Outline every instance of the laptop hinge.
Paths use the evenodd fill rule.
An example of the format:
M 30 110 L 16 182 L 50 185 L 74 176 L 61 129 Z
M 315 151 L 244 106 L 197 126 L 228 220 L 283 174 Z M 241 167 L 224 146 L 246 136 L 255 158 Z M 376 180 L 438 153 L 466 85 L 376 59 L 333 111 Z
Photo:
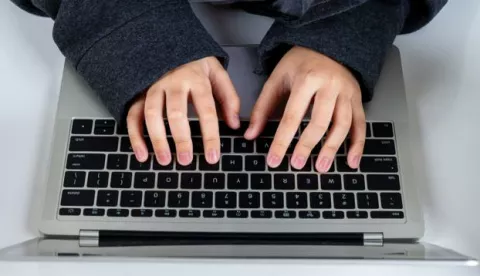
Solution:
M 383 233 L 364 233 L 363 236 L 363 242 L 364 246 L 383 246 Z
M 79 235 L 79 246 L 84 247 L 98 247 L 99 245 L 99 231 L 93 230 L 80 230 Z

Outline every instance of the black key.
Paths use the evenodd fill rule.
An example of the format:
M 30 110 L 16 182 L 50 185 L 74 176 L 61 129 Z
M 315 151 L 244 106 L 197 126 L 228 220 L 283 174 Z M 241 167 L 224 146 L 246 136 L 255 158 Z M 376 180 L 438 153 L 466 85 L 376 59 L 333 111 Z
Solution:
M 345 154 L 345 143 L 342 143 L 342 144 L 339 148 L 337 152 L 337 154 Z
M 65 172 L 64 183 L 64 187 L 75 187 L 77 188 L 84 187 L 85 183 L 86 173 L 82 171 L 67 171 Z
M 287 208 L 292 209 L 303 209 L 307 208 L 307 193 L 303 192 L 288 192 L 286 195 Z
M 378 195 L 375 193 L 357 193 L 358 208 L 363 209 L 375 209 L 379 208 Z
M 310 194 L 310 207 L 313 209 L 327 209 L 331 208 L 331 197 L 330 193 L 318 192 L 313 192 L 311 193 Z
M 362 153 L 367 154 L 389 155 L 394 155 L 396 152 L 395 147 L 394 140 L 390 139 L 367 139 L 365 142 L 364 152 Z
M 288 156 L 285 156 L 282 160 L 282 161 L 279 166 L 275 167 L 277 168 L 268 167 L 269 171 L 288 171 L 289 167 L 289 160 Z
M 97 196 L 97 204 L 95 205 L 103 207 L 106 206 L 117 206 L 118 202 L 118 200 L 119 192 L 114 190 L 99 190 Z
M 132 173 L 120 172 L 113 172 L 111 176 L 110 185 L 110 187 L 115 188 L 130 188 L 131 186 Z
M 260 138 L 256 139 L 256 152 L 261 153 L 268 153 L 270 148 L 270 146 L 273 141 L 273 139 L 269 138 Z
M 400 183 L 398 175 L 367 175 L 367 186 L 369 190 L 400 190 Z
M 297 186 L 299 190 L 318 190 L 319 185 L 318 184 L 318 175 L 316 174 L 297 174 Z
M 130 170 L 149 170 L 151 167 L 152 159 L 150 155 L 149 155 L 147 160 L 144 162 L 140 162 L 136 159 L 135 155 L 131 155 L 130 158 Z
M 108 182 L 109 176 L 108 172 L 100 172 L 90 171 L 88 175 L 87 183 L 87 187 L 102 188 L 106 187 L 108 186 Z
M 60 208 L 59 213 L 59 215 L 66 216 L 79 216 L 81 213 L 81 209 L 79 208 Z
M 192 207 L 197 208 L 211 208 L 213 205 L 213 193 L 211 192 L 207 192 L 201 191 L 203 192 L 193 192 L 192 195 Z
M 249 125 L 249 121 L 241 121 L 240 123 L 240 127 L 237 129 L 232 129 L 223 121 L 219 121 L 219 128 L 220 136 L 243 136 Z
M 203 213 L 203 217 L 206 218 L 223 218 L 225 216 L 225 212 L 222 210 L 204 210 Z
M 298 170 L 292 166 L 292 170 L 295 171 L 308 172 L 312 171 L 312 162 L 311 158 L 307 158 L 306 162 L 303 168 L 299 170 Z
M 166 192 L 164 191 L 146 191 L 145 193 L 144 206 L 147 207 L 163 207 L 165 206 Z
M 120 151 L 123 152 L 133 152 L 133 149 L 131 145 L 129 137 L 122 137 L 121 140 Z
M 204 171 L 218 171 L 220 166 L 219 162 L 215 163 L 216 164 L 211 164 L 207 162 L 204 155 L 200 155 L 199 158 L 199 170 Z
M 263 195 L 263 208 L 273 209 L 277 209 L 285 207 L 284 206 L 284 197 L 282 192 L 264 192 Z
M 367 122 L 366 125 L 366 136 L 367 138 L 372 137 L 371 132 L 371 127 L 370 123 Z
M 340 175 L 336 174 L 322 174 L 320 177 L 321 186 L 322 190 L 341 190 L 342 186 L 341 183 L 341 179 Z
M 240 192 L 239 195 L 239 207 L 242 208 L 250 208 L 248 209 L 259 208 L 260 206 L 260 193 L 256 192 Z
M 256 211 L 251 211 L 251 218 L 272 218 L 272 212 L 267 210 L 254 210 Z
M 368 213 L 365 211 L 347 211 L 347 218 L 356 219 L 364 219 L 368 218 Z
M 167 137 L 167 141 L 169 145 L 170 152 L 173 154 L 174 153 L 176 153 L 176 146 L 174 141 L 172 137 Z
M 181 188 L 184 189 L 200 189 L 202 185 L 202 175 L 199 173 L 182 173 L 181 178 Z
M 154 158 L 153 163 L 153 170 L 164 171 L 169 171 L 173 170 L 173 167 L 174 161 L 171 161 L 168 165 L 164 166 L 159 164 L 156 159 L 157 158 Z
M 150 189 L 155 187 L 155 173 L 135 173 L 134 186 L 135 188 L 142 189 Z
M 294 174 L 275 174 L 274 177 L 274 189 L 279 190 L 291 190 L 295 189 L 295 178 Z
M 284 210 L 286 211 L 275 211 L 275 216 L 276 218 L 287 219 L 291 219 L 296 217 L 296 215 L 295 211 L 288 211 Z
M 297 143 L 298 143 L 298 139 L 294 138 L 290 143 L 288 149 L 287 147 L 287 152 L 288 154 L 292 154 L 295 148 Z
M 107 169 L 116 170 L 123 170 L 127 168 L 128 156 L 125 154 L 111 154 L 109 155 L 108 156 L 107 165 Z
M 390 123 L 384 122 L 386 123 L 372 123 L 373 133 L 374 137 L 393 137 L 393 127 L 391 123 Z
M 234 138 L 234 152 L 237 153 L 253 153 L 254 147 L 254 142 L 243 138 Z
M 197 169 L 197 156 L 195 155 L 193 155 L 193 158 L 191 163 L 185 166 L 181 165 L 180 163 L 176 162 L 176 169 L 180 171 L 193 171 Z
M 190 126 L 191 136 L 201 136 L 202 134 L 201 129 L 200 122 L 195 120 L 191 120 L 189 123 Z
M 99 135 L 110 135 L 114 134 L 115 128 L 114 126 L 95 126 L 94 130 L 94 134 Z
M 227 181 L 227 188 L 230 189 L 248 189 L 248 174 L 242 173 L 243 174 L 237 173 L 230 173 L 232 174 L 228 174 Z
M 140 191 L 122 191 L 121 194 L 120 206 L 123 207 L 140 207 L 142 204 L 142 192 Z
M 200 213 L 201 214 L 199 210 L 180 210 L 179 213 L 179 217 L 194 218 L 196 218 L 200 217 Z
M 260 155 L 257 155 L 253 156 L 246 156 L 245 159 L 245 170 L 248 171 L 265 171 L 266 166 L 265 157 L 266 156 Z
M 221 138 L 220 141 L 220 149 L 221 153 L 230 153 L 231 151 L 231 139 L 229 138 Z
M 204 176 L 204 188 L 207 189 L 225 189 L 225 174 L 221 173 L 205 173 Z
M 402 209 L 403 207 L 401 196 L 401 194 L 399 193 L 381 193 L 380 196 L 381 204 L 383 209 Z
M 63 190 L 62 192 L 61 203 L 62 206 L 92 206 L 94 202 L 95 195 L 95 191 L 93 190 Z
M 161 210 L 156 210 L 155 212 L 155 216 L 158 217 L 176 217 L 177 213 L 177 211 L 175 210 L 163 209 Z
M 117 124 L 117 128 L 116 133 L 122 135 L 127 135 L 128 133 L 127 125 L 125 124 L 119 124 L 121 123 Z
M 192 138 L 193 152 L 194 153 L 204 153 L 205 150 L 204 149 L 203 140 L 200 138 Z
M 227 217 L 230 218 L 248 218 L 248 211 L 242 210 L 230 210 L 228 211 L 227 212 Z
M 105 158 L 106 158 L 104 154 L 69 154 L 67 158 L 67 166 L 66 164 L 67 169 L 81 169 L 90 170 L 99 169 L 103 169 L 105 165 Z
M 222 170 L 225 171 L 243 171 L 242 156 L 224 155 L 222 157 Z
M 400 211 L 372 211 L 370 214 L 371 218 L 384 219 L 403 219 L 404 217 L 404 213 Z
M 85 136 L 72 136 L 70 139 L 69 150 L 73 152 L 77 152 L 81 151 L 83 152 L 87 151 L 98 152 L 113 152 L 117 151 L 119 138 L 117 137 L 107 137 Z
M 215 195 L 215 207 L 218 208 L 236 208 L 237 206 L 237 196 L 235 192 L 217 192 Z
M 323 218 L 328 219 L 343 219 L 345 216 L 344 212 L 342 211 L 323 211 Z
M 93 122 L 92 120 L 84 119 L 76 119 L 74 120 L 73 120 L 71 133 L 74 134 L 90 134 L 92 130 Z
M 346 156 L 340 156 L 336 157 L 336 167 L 338 172 L 357 172 L 357 169 L 353 169 L 348 165 L 347 158 Z
M 83 215 L 86 216 L 104 216 L 105 214 L 105 209 L 93 208 L 85 208 L 83 211 Z
M 107 212 L 107 216 L 112 217 L 128 217 L 129 214 L 129 210 L 127 209 L 108 209 Z
M 109 119 L 97 119 L 95 122 L 95 126 L 104 127 L 114 127 L 115 125 L 115 120 Z
M 264 129 L 260 135 L 261 136 L 267 136 L 274 137 L 276 133 L 277 129 L 279 125 L 279 121 L 268 121 L 266 124 Z
M 152 217 L 153 215 L 153 211 L 150 209 L 133 209 L 131 212 L 131 216 L 134 217 Z
M 169 191 L 168 196 L 168 207 L 179 208 L 183 208 L 188 207 L 189 203 L 189 194 L 188 192 L 180 191 Z
M 333 198 L 334 196 L 334 207 L 338 209 L 354 209 L 355 207 L 355 198 L 353 193 L 334 193 Z
M 299 218 L 306 219 L 315 219 L 320 218 L 320 212 L 318 211 L 299 211 Z
M 344 174 L 343 177 L 344 185 L 344 189 L 347 190 L 363 190 L 365 189 L 365 185 L 364 176 L 359 174 Z
M 272 188 L 272 185 L 271 174 L 251 174 L 251 189 L 258 190 L 268 190 Z

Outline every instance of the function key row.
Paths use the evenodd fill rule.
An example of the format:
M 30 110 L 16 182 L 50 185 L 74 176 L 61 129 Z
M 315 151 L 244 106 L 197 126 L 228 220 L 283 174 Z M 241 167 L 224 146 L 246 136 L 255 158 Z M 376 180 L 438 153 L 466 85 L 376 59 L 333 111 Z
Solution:
M 203 218 L 242 218 L 263 219 L 269 219 L 273 218 L 282 219 L 292 219 L 297 218 L 297 212 L 288 210 L 271 211 L 267 210 L 257 210 L 248 212 L 244 210 L 207 210 L 187 209 L 175 210 L 177 209 L 159 209 L 155 210 L 149 209 L 110 209 L 90 208 L 85 208 L 83 211 L 83 216 L 92 217 L 102 217 L 106 215 L 110 217 L 150 217 L 173 218 L 179 217 L 182 218 L 199 218 L 203 215 Z M 321 211 L 308 210 L 308 211 L 298 211 L 298 218 L 303 219 L 342 219 L 346 218 L 351 219 L 367 219 L 369 215 L 367 211 Z M 401 211 L 371 211 L 369 216 L 374 219 L 403 219 L 405 214 Z M 62 216 L 80 216 L 82 212 L 80 208 L 60 208 L 59 213 Z

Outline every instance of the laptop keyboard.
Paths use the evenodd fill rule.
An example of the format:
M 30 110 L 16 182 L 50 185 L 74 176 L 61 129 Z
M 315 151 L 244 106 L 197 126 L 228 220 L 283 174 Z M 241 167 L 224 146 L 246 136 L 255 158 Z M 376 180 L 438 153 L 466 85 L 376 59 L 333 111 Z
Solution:
M 232 130 L 223 122 L 219 123 L 221 139 L 221 160 L 213 166 L 205 161 L 199 122 L 193 119 L 190 123 L 194 150 L 193 163 L 184 167 L 174 161 L 167 166 L 162 166 L 155 161 L 151 144 L 149 144 L 150 158 L 144 163 L 138 162 L 134 156 L 126 130 L 118 127 L 113 119 L 73 119 L 72 121 L 58 212 L 60 220 L 79 216 L 83 219 L 95 219 L 99 217 L 110 217 L 120 221 L 128 218 L 161 219 L 248 219 L 341 220 L 360 221 L 380 219 L 391 219 L 401 222 L 404 218 L 404 210 L 396 152 L 394 129 L 392 122 L 367 122 L 367 139 L 359 171 L 349 168 L 346 161 L 347 140 L 338 152 L 332 168 L 325 174 L 318 174 L 313 168 L 317 155 L 312 155 L 303 170 L 296 170 L 290 166 L 289 158 L 300 135 L 308 122 L 303 122 L 281 165 L 276 168 L 269 168 L 266 164 L 266 156 L 279 122 L 269 122 L 260 137 L 253 142 L 242 138 L 249 122 L 243 121 L 239 130 Z M 175 146 L 166 122 L 168 139 L 171 150 L 175 153 Z M 318 153 L 322 145 L 322 141 L 312 152 Z

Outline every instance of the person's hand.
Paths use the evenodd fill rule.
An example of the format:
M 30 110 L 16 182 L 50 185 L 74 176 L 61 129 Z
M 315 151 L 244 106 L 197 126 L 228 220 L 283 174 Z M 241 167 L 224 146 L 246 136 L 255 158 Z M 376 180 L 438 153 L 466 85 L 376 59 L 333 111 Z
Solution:
M 364 146 L 366 131 L 365 115 L 361 99 L 361 90 L 356 79 L 347 68 L 326 56 L 312 50 L 301 47 L 293 47 L 280 61 L 265 84 L 251 115 L 251 122 L 249 128 L 245 134 L 245 138 L 254 139 L 260 134 L 269 117 L 283 97 L 290 95 L 274 139 L 269 150 L 267 161 L 269 166 L 276 167 L 280 164 L 312 101 L 313 105 L 310 122 L 303 132 L 294 150 L 291 160 L 291 165 L 298 169 L 303 168 L 311 152 L 328 130 L 326 140 L 314 165 L 319 172 L 327 172 L 331 166 L 336 153 L 350 131 L 351 135 L 351 145 L 348 152 L 348 165 L 352 168 L 358 168 Z M 330 131 L 328 128 L 331 121 L 333 121 Z
M 143 123 L 145 119 L 149 135 L 158 163 L 162 165 L 168 165 L 172 159 L 167 139 L 164 121 L 164 110 L 165 106 L 168 121 L 175 144 L 178 162 L 182 165 L 189 165 L 193 158 L 193 149 L 188 116 L 188 103 L 191 99 L 199 117 L 205 152 L 206 161 L 212 164 L 218 162 L 220 154 L 220 144 L 218 118 L 214 98 L 218 101 L 222 108 L 224 119 L 231 128 L 238 128 L 240 124 L 238 114 L 240 106 L 240 102 L 229 76 L 216 57 L 207 57 L 181 66 L 169 72 L 149 88 L 147 92 L 136 100 L 129 109 L 127 120 L 128 134 L 136 157 L 141 163 L 148 159 L 148 152 L 143 133 Z

